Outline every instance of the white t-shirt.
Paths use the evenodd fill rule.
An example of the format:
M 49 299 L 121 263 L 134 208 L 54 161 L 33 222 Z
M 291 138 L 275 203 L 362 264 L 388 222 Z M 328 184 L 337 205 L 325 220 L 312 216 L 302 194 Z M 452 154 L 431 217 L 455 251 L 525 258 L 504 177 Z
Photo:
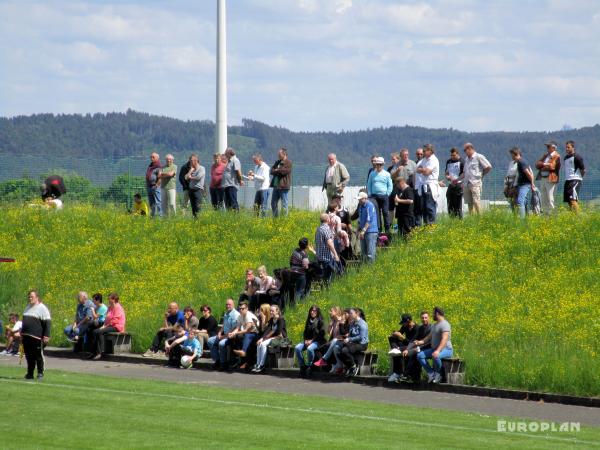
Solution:
M 22 328 L 22 320 L 21 322 L 20 320 L 16 322 L 12 328 L 13 333 L 16 332 L 20 331 Z
M 252 330 L 256 331 L 256 326 L 258 323 L 258 319 L 252 312 L 248 311 L 247 312 L 244 318 L 241 313 L 237 320 L 237 325 L 241 331 Z

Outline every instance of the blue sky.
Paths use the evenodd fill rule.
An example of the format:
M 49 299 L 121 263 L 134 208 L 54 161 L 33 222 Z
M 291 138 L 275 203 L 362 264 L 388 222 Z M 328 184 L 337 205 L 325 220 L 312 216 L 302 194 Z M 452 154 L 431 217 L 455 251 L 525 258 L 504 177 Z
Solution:
M 575 128 L 600 123 L 600 0 L 479 1 L 465 0 L 418 1 L 352 0 L 228 0 L 229 123 L 239 124 L 242 118 L 250 118 L 296 130 L 350 130 L 406 124 L 430 127 L 449 127 L 470 131 L 501 130 L 557 130 L 567 123 Z M 127 108 L 184 119 L 214 120 L 215 84 L 216 0 L 126 1 L 51 1 L 37 2 L 0 0 L 0 116 L 11 116 L 44 112 L 71 113 L 123 111 Z

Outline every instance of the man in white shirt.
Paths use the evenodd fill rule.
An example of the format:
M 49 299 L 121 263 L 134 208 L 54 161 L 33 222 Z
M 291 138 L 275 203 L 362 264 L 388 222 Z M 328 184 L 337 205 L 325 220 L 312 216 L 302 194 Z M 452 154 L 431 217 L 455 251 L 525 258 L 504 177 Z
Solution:
M 464 151 L 466 155 L 464 163 L 464 169 L 462 177 L 463 185 L 463 197 L 468 206 L 469 213 L 472 214 L 474 212 L 478 214 L 481 212 L 481 206 L 482 180 L 485 175 L 491 171 L 492 166 L 486 157 L 476 152 L 473 145 L 468 142 L 464 144 Z
M 426 225 L 435 223 L 437 210 L 437 200 L 439 196 L 439 186 L 438 182 L 439 174 L 439 161 L 434 153 L 435 151 L 432 144 L 426 144 L 423 148 L 424 154 L 424 158 L 417 163 L 416 170 L 415 193 L 415 206 L 414 210 L 415 216 L 415 224 L 419 226 L 424 223 Z
M 252 156 L 255 164 L 254 171 L 249 171 L 247 176 L 243 177 L 251 181 L 254 180 L 256 192 L 254 202 L 254 211 L 257 216 L 265 217 L 266 213 L 267 203 L 269 195 L 270 175 L 270 168 L 263 160 L 262 156 L 260 154 L 256 154 Z

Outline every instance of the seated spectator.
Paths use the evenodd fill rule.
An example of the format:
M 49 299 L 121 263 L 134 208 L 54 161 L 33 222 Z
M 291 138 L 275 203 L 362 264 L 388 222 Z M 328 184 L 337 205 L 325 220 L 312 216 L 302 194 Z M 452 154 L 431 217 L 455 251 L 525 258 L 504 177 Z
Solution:
M 21 341 L 21 336 L 22 322 L 19 318 L 18 314 L 13 312 L 9 314 L 9 322 L 6 327 L 5 332 L 5 337 L 7 342 L 5 350 L 0 353 L 0 355 L 7 355 L 9 354 L 17 356 L 19 352 L 19 348 Z
M 101 359 L 105 351 L 105 335 L 112 332 L 124 333 L 125 331 L 126 317 L 125 312 L 119 301 L 119 297 L 117 293 L 114 292 L 109 295 L 109 305 L 104 324 L 99 328 L 95 329 L 92 334 L 93 338 L 92 348 L 95 349 L 90 358 L 91 359 L 97 360 Z
M 259 286 L 256 292 L 256 301 L 257 305 L 261 305 L 265 302 L 270 305 L 272 302 L 272 294 L 277 295 L 279 294 L 279 287 L 275 279 L 267 274 L 267 268 L 263 265 L 257 269 L 258 275 Z
M 238 301 L 238 308 L 242 301 L 248 301 L 251 311 L 255 311 L 258 305 L 256 297 L 256 294 L 259 288 L 259 281 L 257 277 L 255 277 L 254 272 L 251 268 L 246 270 L 245 283 L 244 290 L 240 295 Z
M 218 324 L 216 319 L 212 315 L 212 311 L 210 306 L 206 305 L 201 305 L 201 311 L 202 315 L 199 319 L 198 328 L 196 335 L 201 345 L 200 355 L 204 349 L 208 348 L 209 339 L 217 335 L 218 329 Z
M 427 343 L 421 346 L 416 345 L 416 341 L 422 340 L 431 332 L 431 325 L 429 322 L 429 313 L 426 311 L 422 311 L 420 315 L 421 323 L 417 328 L 417 332 L 414 340 L 410 342 L 408 348 L 403 351 L 402 354 L 405 362 L 404 371 L 399 380 L 401 382 L 406 382 L 411 381 L 415 383 L 419 381 L 421 377 L 421 366 L 417 359 L 417 355 L 420 351 L 429 349 L 431 347 L 429 343 Z
M 339 357 L 346 369 L 345 376 L 348 378 L 358 375 L 359 369 L 356 363 L 356 355 L 366 350 L 368 346 L 368 326 L 364 318 L 364 315 L 360 309 L 356 308 L 351 308 L 349 312 L 349 321 L 350 321 L 348 337 L 343 342 L 341 349 L 337 352 L 336 357 Z
M 160 350 L 164 340 L 171 338 L 174 334 L 173 327 L 178 324 L 185 328 L 185 318 L 183 313 L 176 302 L 170 302 L 164 315 L 165 319 L 162 327 L 159 329 L 154 338 L 151 347 L 141 356 L 148 357 L 160 356 Z
M 266 363 L 268 347 L 271 345 L 277 345 L 283 340 L 287 339 L 287 333 L 285 320 L 281 313 L 280 308 L 276 305 L 270 305 L 270 319 L 262 334 L 261 338 L 257 342 L 257 362 L 251 372 L 260 373 L 264 371 Z
M 267 328 L 270 318 L 270 304 L 266 303 L 261 304 L 257 314 L 258 321 L 257 330 L 258 328 L 258 333 L 261 337 L 263 333 Z
M 93 321 L 90 327 L 97 328 L 103 325 L 105 320 L 108 308 L 107 306 L 103 304 L 103 298 L 101 293 L 97 293 L 93 295 L 94 308 L 92 311 Z
M 442 379 L 441 373 L 442 365 L 442 359 L 447 358 L 451 358 L 453 354 L 453 349 L 451 341 L 451 326 L 445 318 L 444 312 L 441 308 L 436 306 L 433 311 L 434 323 L 429 334 L 423 339 L 415 342 L 416 345 L 422 346 L 430 342 L 431 348 L 425 350 L 421 350 L 417 355 L 417 359 L 428 375 L 428 383 L 440 383 Z M 433 363 L 433 367 L 428 364 L 427 359 L 432 359 Z
M 143 201 L 141 194 L 139 193 L 134 194 L 133 208 L 131 212 L 134 215 L 149 216 L 149 209 L 148 205 L 144 199 Z
M 183 356 L 187 356 L 191 358 L 192 363 L 200 358 L 202 352 L 200 343 L 196 336 L 196 331 L 193 329 L 187 332 L 184 328 L 177 324 L 174 329 L 175 335 L 165 343 L 165 352 L 168 356 L 168 362 L 167 366 L 177 368 L 182 366 L 182 360 Z
M 314 255 L 314 250 L 305 236 L 299 240 L 297 248 L 292 253 L 290 259 L 290 268 L 291 280 L 289 288 L 289 301 L 291 305 L 295 304 L 295 300 L 301 301 L 307 293 L 307 288 L 310 284 L 307 279 L 307 276 L 310 262 L 308 256 L 307 250 L 312 252 Z
M 228 338 L 235 340 L 233 352 L 243 361 L 239 368 L 243 370 L 247 368 L 248 366 L 246 358 L 250 346 L 256 341 L 258 330 L 258 318 L 253 313 L 249 311 L 249 303 L 244 301 L 239 306 L 239 310 L 240 314 L 237 320 L 236 328 L 231 332 L 229 333 Z
M 76 343 L 85 336 L 88 328 L 93 322 L 94 303 L 88 298 L 88 294 L 84 291 L 80 291 L 77 296 L 78 303 L 75 316 L 73 323 L 65 327 L 63 331 L 69 341 L 73 343 Z
M 295 347 L 295 354 L 299 365 L 301 378 L 309 377 L 311 368 L 314 361 L 315 352 L 319 347 L 325 343 L 325 333 L 322 315 L 320 309 L 317 305 L 311 305 L 305 324 L 303 335 L 303 342 L 299 344 Z M 303 351 L 306 351 L 308 361 L 305 362 Z
M 222 329 L 214 336 L 209 338 L 208 344 L 214 364 L 212 369 L 229 370 L 229 366 L 228 347 L 232 345 L 232 341 L 229 337 L 230 333 L 237 327 L 237 320 L 240 314 L 234 307 L 233 299 L 229 298 L 226 302 L 226 311 L 223 317 L 223 322 Z
M 320 367 L 324 367 L 330 364 L 329 360 L 334 357 L 334 350 L 337 345 L 341 347 L 343 339 L 347 336 L 348 330 L 346 324 L 346 315 L 339 306 L 334 306 L 329 310 L 330 318 L 330 322 L 327 331 L 329 338 L 329 342 L 322 348 L 325 352 L 320 360 L 315 363 L 315 366 Z M 334 373 L 343 367 L 340 361 L 336 359 L 330 373 Z
M 410 343 L 414 341 L 416 337 L 419 328 L 413 320 L 411 314 L 402 314 L 400 324 L 401 326 L 399 330 L 393 332 L 388 338 L 390 349 L 388 353 L 392 359 L 392 373 L 388 379 L 388 382 L 399 382 L 405 371 L 405 364 L 403 352 L 409 348 Z
M 196 316 L 194 309 L 190 306 L 186 306 L 184 309 L 184 327 L 185 331 L 198 330 L 199 320 Z

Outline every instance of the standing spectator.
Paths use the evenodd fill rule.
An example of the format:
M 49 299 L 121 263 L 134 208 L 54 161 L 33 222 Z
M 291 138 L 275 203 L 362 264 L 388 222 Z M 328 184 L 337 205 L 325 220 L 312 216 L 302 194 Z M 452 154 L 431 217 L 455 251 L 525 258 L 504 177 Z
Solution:
M 364 192 L 360 192 L 357 197 L 359 204 L 359 227 L 358 229 L 362 256 L 370 263 L 374 262 L 376 255 L 376 249 L 377 239 L 379 231 L 377 223 L 377 212 L 372 202 L 368 200 L 368 195 Z
M 234 307 L 234 301 L 230 297 L 226 302 L 226 310 L 223 319 L 222 329 L 214 336 L 208 339 L 208 345 L 214 362 L 213 369 L 229 370 L 228 348 L 232 343 L 228 335 L 237 327 L 237 320 L 240 314 Z
M 465 202 L 467 203 L 470 215 L 474 212 L 478 215 L 481 211 L 481 206 L 482 182 L 484 176 L 491 171 L 492 166 L 486 157 L 476 152 L 473 144 L 468 142 L 464 144 L 464 151 L 466 156 L 462 178 L 463 183 L 463 194 Z
M 0 355 L 18 355 L 19 347 L 21 340 L 22 322 L 23 321 L 19 320 L 19 315 L 16 313 L 9 313 L 9 323 L 6 327 L 5 332 L 5 337 L 7 342 L 6 347 L 4 351 L 0 352 Z
M 422 160 L 424 156 L 424 152 L 423 148 L 417 148 L 415 152 L 416 163 L 417 163 Z
M 370 162 L 371 160 L 371 166 L 368 170 L 367 176 L 365 184 L 365 186 L 368 182 L 369 177 L 374 170 L 375 170 L 376 162 L 380 156 L 381 155 L 376 154 L 372 154 L 371 157 Z
M 186 332 L 193 331 L 197 331 L 199 324 L 199 320 L 195 313 L 194 309 L 190 306 L 186 306 L 183 311 L 184 315 L 184 329 Z
M 189 195 L 193 217 L 196 218 L 199 211 L 200 211 L 202 198 L 205 194 L 205 168 L 199 164 L 199 160 L 196 154 L 192 155 L 190 160 L 191 164 L 190 169 L 186 177 L 189 183 Z
M 183 193 L 182 208 L 186 209 L 189 201 L 189 181 L 184 177 L 189 173 L 191 165 L 191 155 L 185 164 L 180 168 L 178 177 L 180 185 L 181 185 Z
M 216 152 L 213 156 L 213 163 L 210 169 L 210 182 L 209 189 L 212 207 L 216 210 L 223 207 L 224 195 L 224 190 L 221 186 L 222 181 L 227 162 L 227 157 Z
M 88 328 L 93 322 L 94 303 L 88 298 L 88 294 L 84 291 L 80 291 L 77 296 L 78 303 L 73 323 L 65 327 L 63 331 L 67 338 L 70 342 L 77 343 L 86 333 Z
M 154 152 L 151 155 L 151 161 L 147 169 L 145 178 L 146 180 L 146 184 L 148 199 L 152 217 L 158 216 L 162 216 L 161 194 L 160 181 L 160 175 L 162 166 L 160 162 L 160 157 L 158 153 Z
M 370 173 L 367 184 L 367 194 L 376 201 L 378 208 L 377 217 L 382 216 L 384 228 L 386 233 L 389 233 L 390 228 L 389 207 L 389 197 L 393 189 L 392 180 L 388 171 L 383 168 L 384 164 L 384 160 L 382 157 L 378 157 L 375 161 L 375 169 Z
M 162 193 L 161 202 L 165 216 L 173 215 L 174 216 L 176 212 L 176 183 L 177 167 L 174 163 L 174 156 L 171 154 L 167 154 L 165 158 L 166 162 L 166 165 L 162 167 L 162 170 L 159 176 L 161 183 L 161 191 Z
M 409 348 L 409 344 L 415 339 L 418 331 L 418 326 L 413 320 L 411 314 L 402 314 L 400 324 L 401 325 L 399 330 L 393 332 L 388 338 L 390 349 L 388 353 L 392 359 L 392 373 L 388 379 L 388 382 L 398 382 L 405 371 L 405 365 L 403 356 L 403 352 Z
M 316 305 L 311 305 L 305 324 L 303 335 L 303 342 L 298 344 L 295 348 L 296 357 L 299 365 L 301 378 L 305 378 L 310 376 L 310 369 L 314 361 L 315 352 L 319 347 L 325 343 L 325 333 L 323 320 L 320 308 Z M 308 361 L 304 360 L 303 351 L 306 351 Z
M 114 292 L 109 295 L 109 305 L 105 321 L 103 325 L 93 331 L 93 343 L 91 347 L 95 349 L 95 353 L 92 354 L 91 359 L 97 360 L 101 359 L 105 349 L 105 335 L 112 332 L 125 333 L 126 318 L 125 312 L 119 301 L 119 297 L 117 293 Z
M 525 218 L 527 211 L 527 201 L 530 190 L 535 190 L 534 177 L 530 166 L 522 157 L 521 151 L 518 147 L 514 147 L 510 151 L 511 156 L 517 167 L 516 177 L 514 182 L 517 190 L 516 201 L 519 211 L 520 218 Z
M 398 226 L 398 232 L 402 237 L 406 237 L 414 227 L 414 192 L 412 188 L 403 177 L 397 178 L 397 186 L 394 192 L 394 202 L 396 206 L 396 215 Z
M 434 153 L 434 148 L 432 144 L 426 144 L 423 148 L 424 154 L 424 158 L 417 163 L 416 173 L 415 194 L 415 223 L 418 227 L 423 223 L 427 225 L 435 223 L 437 210 L 437 200 L 439 196 L 439 186 L 438 182 L 439 174 L 439 162 Z
M 451 325 L 446 321 L 444 312 L 441 308 L 436 306 L 433 311 L 433 315 L 435 322 L 431 329 L 430 333 L 423 339 L 415 342 L 416 345 L 421 346 L 428 343 L 432 344 L 430 349 L 422 350 L 417 354 L 417 358 L 422 367 L 427 371 L 429 383 L 439 383 L 441 380 L 442 359 L 447 358 L 451 358 L 453 354 L 453 349 L 451 341 Z M 432 359 L 433 363 L 433 367 L 425 360 Z
M 37 379 L 42 381 L 44 372 L 44 364 L 43 347 L 49 342 L 51 326 L 51 318 L 49 310 L 42 302 L 37 292 L 33 290 L 28 293 L 28 298 L 29 302 L 24 311 L 23 316 L 21 333 L 23 346 L 27 365 L 27 372 L 24 379 L 30 380 L 34 378 L 34 371 L 37 365 Z
M 211 306 L 205 304 L 201 306 L 201 311 L 202 315 L 199 319 L 198 327 L 197 336 L 201 345 L 201 349 L 200 354 L 202 354 L 203 349 L 209 348 L 209 340 L 217 335 L 218 329 L 218 325 L 217 321 L 212 314 Z
M 566 142 L 565 148 L 567 154 L 564 159 L 565 180 L 564 189 L 564 202 L 568 203 L 571 211 L 578 212 L 579 208 L 578 202 L 582 181 L 585 174 L 585 168 L 583 158 L 575 152 L 575 142 L 571 140 Z
M 545 144 L 547 150 L 536 163 L 536 168 L 539 170 L 536 179 L 540 180 L 541 188 L 540 187 L 541 203 L 541 207 L 544 214 L 549 214 L 555 209 L 554 198 L 554 191 L 556 186 L 559 181 L 559 176 L 561 164 L 560 155 L 557 150 L 558 144 L 554 141 L 550 141 Z
M 228 339 L 234 340 L 234 347 L 236 347 L 233 351 L 237 356 L 241 358 L 244 362 L 240 365 L 240 369 L 247 369 L 247 363 L 245 359 L 251 345 L 255 342 L 258 331 L 258 319 L 254 313 L 250 312 L 248 302 L 244 301 L 239 306 L 239 315 L 237 319 L 236 326 L 228 335 Z
M 150 348 L 141 356 L 148 357 L 156 356 L 162 346 L 163 341 L 172 337 L 174 333 L 173 330 L 175 325 L 178 324 L 183 328 L 185 325 L 185 317 L 183 312 L 179 308 L 178 304 L 175 302 L 170 302 L 164 315 L 164 321 L 163 325 L 156 334 Z
M 282 340 L 287 339 L 287 333 L 285 320 L 278 306 L 276 305 L 270 305 L 270 319 L 260 338 L 257 342 L 257 360 L 256 364 L 252 370 L 255 373 L 260 373 L 264 371 L 267 357 L 268 346 L 277 344 Z
M 292 163 L 288 158 L 287 150 L 283 147 L 278 150 L 278 159 L 271 168 L 270 174 L 272 175 L 271 186 L 273 189 L 271 205 L 274 218 L 279 215 L 279 212 L 278 206 L 280 199 L 283 212 L 287 215 L 288 211 L 288 194 L 291 187 L 292 167 Z
M 238 158 L 236 157 L 234 149 L 230 148 L 226 148 L 225 155 L 227 158 L 227 163 L 223 173 L 221 184 L 221 186 L 224 190 L 224 196 L 226 209 L 239 212 L 239 206 L 237 198 L 237 194 L 238 188 L 244 184 L 242 179 L 241 164 Z
M 343 193 L 345 187 L 348 183 L 350 179 L 349 173 L 344 164 L 340 163 L 337 159 L 336 154 L 330 153 L 328 157 L 329 166 L 325 171 L 322 189 L 326 191 L 328 203 L 332 202 L 334 195 Z
M 266 210 L 268 202 L 270 179 L 269 175 L 270 169 L 268 165 L 263 160 L 262 156 L 260 154 L 256 154 L 252 156 L 255 164 L 254 171 L 249 171 L 248 174 L 247 179 L 255 181 L 255 187 L 256 191 L 254 201 L 254 211 L 257 216 L 266 217 Z
M 350 320 L 349 332 L 339 353 L 340 358 L 346 369 L 345 375 L 348 378 L 358 375 L 359 369 L 356 363 L 356 354 L 363 352 L 367 349 L 369 341 L 368 334 L 368 326 L 357 308 L 351 308 L 349 312 L 349 322 Z
M 410 159 L 409 158 L 409 151 L 406 147 L 400 150 L 400 160 L 397 166 L 397 169 L 395 173 L 395 179 L 404 178 L 409 186 L 414 187 L 416 166 L 416 162 Z
M 449 182 L 446 194 L 448 208 L 448 212 L 451 217 L 463 218 L 463 211 L 462 202 L 463 192 L 461 176 L 464 174 L 464 162 L 460 156 L 459 150 L 453 147 L 450 151 L 450 159 L 446 160 L 445 177 Z
M 133 215 L 148 216 L 149 214 L 149 208 L 147 203 L 143 200 L 141 195 L 140 193 L 136 193 L 135 195 L 134 193 L 133 204 L 133 208 L 132 213 Z
M 326 282 L 330 281 L 335 269 L 336 265 L 340 263 L 340 259 L 335 248 L 335 236 L 329 225 L 329 214 L 323 213 L 320 217 L 320 221 L 321 225 L 317 228 L 315 236 L 315 241 L 317 261 L 323 270 L 323 277 Z

